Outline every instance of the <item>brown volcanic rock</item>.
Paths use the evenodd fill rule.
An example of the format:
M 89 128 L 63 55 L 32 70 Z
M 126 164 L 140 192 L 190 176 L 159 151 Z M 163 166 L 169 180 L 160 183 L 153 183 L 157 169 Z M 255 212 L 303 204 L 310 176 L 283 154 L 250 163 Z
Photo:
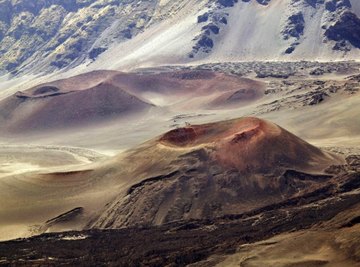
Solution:
M 212 218 L 232 214 L 239 214 L 283 201 L 292 197 L 298 197 L 316 190 L 332 181 L 332 176 L 322 171 L 332 164 L 342 164 L 343 160 L 324 152 L 274 124 L 257 118 L 244 118 L 202 125 L 194 125 L 170 131 L 157 139 L 129 152 L 122 161 L 128 163 L 127 167 L 133 171 L 126 176 L 135 178 L 131 186 L 108 204 L 104 212 L 88 226 L 111 228 L 139 225 L 157 225 L 180 220 Z

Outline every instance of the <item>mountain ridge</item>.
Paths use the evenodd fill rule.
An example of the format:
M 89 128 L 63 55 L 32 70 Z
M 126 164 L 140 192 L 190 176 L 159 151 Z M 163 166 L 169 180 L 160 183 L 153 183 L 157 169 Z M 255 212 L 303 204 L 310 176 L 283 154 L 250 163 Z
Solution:
M 360 40 L 357 34 L 360 29 L 360 5 L 354 0 L 343 0 L 339 1 L 327 0 L 316 1 L 310 0 L 252 1 L 248 0 L 172 1 L 157 0 L 135 3 L 131 1 L 114 0 L 108 3 L 101 0 L 77 0 L 63 2 L 55 0 L 32 1 L 18 0 L 1 0 L 0 6 L 3 11 L 0 14 L 0 72 L 5 73 L 13 73 L 24 72 L 28 73 L 49 72 L 60 69 L 84 65 L 99 69 L 103 68 L 118 69 L 151 65 L 230 60 L 296 60 L 300 59 L 317 60 L 333 60 L 360 59 Z

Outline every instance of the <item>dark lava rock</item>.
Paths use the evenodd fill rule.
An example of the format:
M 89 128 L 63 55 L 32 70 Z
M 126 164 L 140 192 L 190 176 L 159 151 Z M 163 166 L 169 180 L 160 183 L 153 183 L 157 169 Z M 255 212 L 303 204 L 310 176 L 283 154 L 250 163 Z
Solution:
M 323 4 L 324 2 L 324 0 L 305 0 L 306 3 L 311 6 L 315 8 L 316 8 L 316 5 L 319 4 Z
M 272 0 L 257 0 L 258 3 L 262 5 L 268 5 L 268 3 Z
M 351 46 L 347 41 L 343 40 L 340 40 L 342 41 L 338 41 L 334 46 L 333 49 L 335 50 L 342 51 L 346 52 L 351 51 Z
M 131 29 L 127 28 L 129 29 L 126 29 L 121 32 L 124 37 L 128 39 L 131 39 L 132 37 Z
M 296 47 L 292 46 L 290 47 L 285 50 L 285 54 L 290 54 L 296 49 L 294 48 Z
M 337 10 L 338 8 L 345 7 L 351 8 L 351 4 L 349 0 L 330 0 L 325 3 L 325 7 L 327 11 L 333 12 Z
M 131 39 L 133 36 L 133 31 L 136 30 L 136 23 L 133 22 L 128 25 L 126 29 L 122 30 L 121 33 L 124 37 L 124 38 L 129 39 Z
M 50 65 L 56 67 L 60 69 L 61 68 L 63 68 L 68 65 L 68 62 L 63 60 L 58 60 L 60 61 L 54 61 L 50 63 Z
M 310 105 L 316 105 L 324 101 L 327 96 L 328 98 L 328 94 L 324 92 L 315 92 L 317 93 L 313 93 L 310 98 L 307 104 Z
M 199 15 L 197 19 L 198 23 L 200 23 L 207 22 L 209 17 L 209 14 L 207 13 L 202 14 L 204 15 Z
M 221 6 L 226 7 L 233 7 L 236 2 L 237 4 L 238 0 L 219 0 L 217 1 Z
M 201 47 L 208 48 L 213 48 L 214 44 L 212 39 L 206 36 L 204 36 L 198 41 L 198 45 Z
M 228 22 L 227 18 L 229 14 L 225 12 L 217 12 L 213 14 L 211 14 L 211 19 L 213 23 L 217 25 L 222 24 L 226 25 Z
M 227 18 L 225 17 L 223 17 L 218 21 L 226 25 L 228 22 L 227 23 Z
M 8 63 L 5 69 L 8 71 L 12 71 L 17 67 L 20 65 L 16 62 L 11 62 L 9 63 Z
M 287 25 L 283 31 L 284 39 L 287 39 L 291 37 L 295 37 L 295 38 L 299 39 L 301 35 L 303 35 L 304 32 L 305 22 L 303 15 L 301 12 L 292 15 L 288 18 L 288 22 Z
M 331 11 L 329 12 L 333 12 L 337 9 L 336 6 L 336 2 L 334 1 L 329 1 L 331 2 L 326 2 L 325 5 L 326 10 Z
M 312 70 L 312 72 L 311 70 L 309 74 L 315 76 L 319 76 L 324 74 L 325 72 L 326 71 L 321 68 L 316 68 Z
M 333 25 L 328 28 L 325 32 L 325 36 L 329 39 L 337 42 L 337 45 L 333 46 L 335 50 L 342 50 L 341 47 L 344 47 L 344 41 L 348 41 L 352 45 L 357 48 L 360 48 L 360 19 L 354 14 L 350 12 L 345 12 L 337 22 Z
M 210 34 L 210 32 L 215 33 L 213 34 L 218 34 L 220 30 L 220 28 L 214 24 L 210 24 L 205 26 L 202 28 L 203 31 L 204 29 L 206 34 Z
M 264 5 L 268 5 L 268 3 L 272 0 L 256 0 L 259 4 Z M 250 2 L 250 0 L 242 0 L 242 2 Z
M 263 71 L 259 70 L 261 71 L 255 71 L 256 75 L 256 78 L 266 78 L 270 77 L 272 78 L 287 79 L 292 75 L 295 73 L 290 73 L 272 72 Z
M 93 60 L 97 58 L 99 55 L 105 51 L 106 51 L 106 48 L 98 47 L 100 48 L 95 48 L 90 51 L 89 54 L 89 58 Z
M 196 43 L 193 47 L 193 48 L 192 52 L 188 55 L 190 59 L 191 58 L 194 58 L 195 54 L 196 54 L 201 51 L 202 52 L 209 53 L 213 47 L 214 45 L 214 43 L 212 39 L 208 36 L 210 34 L 205 33 L 204 34 L 200 36 L 196 39 L 194 39 L 198 41 Z
M 84 48 L 85 41 L 84 39 L 80 39 L 78 40 L 69 46 L 70 49 L 78 52 L 82 51 L 83 46 Z
M 5 1 L 0 1 L 0 21 L 2 21 L 6 23 L 10 23 L 11 17 L 12 7 L 10 3 L 11 2 Z

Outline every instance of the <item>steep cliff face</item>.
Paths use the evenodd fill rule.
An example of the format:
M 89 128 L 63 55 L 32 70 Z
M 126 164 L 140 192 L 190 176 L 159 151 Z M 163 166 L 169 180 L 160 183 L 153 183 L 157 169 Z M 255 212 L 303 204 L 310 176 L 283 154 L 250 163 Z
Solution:
M 280 0 L 193 0 L 189 1 L 157 0 L 146 1 L 98 0 L 40 0 L 0 0 L 0 69 L 2 73 L 25 71 L 26 72 L 48 72 L 81 64 L 90 64 L 102 56 L 104 58 L 93 67 L 108 67 L 115 68 L 174 63 L 185 63 L 202 60 L 208 61 L 231 60 L 266 60 L 283 59 L 287 60 L 312 59 L 355 59 L 360 58 L 358 34 L 360 30 L 359 20 L 360 6 L 358 2 L 353 0 Z

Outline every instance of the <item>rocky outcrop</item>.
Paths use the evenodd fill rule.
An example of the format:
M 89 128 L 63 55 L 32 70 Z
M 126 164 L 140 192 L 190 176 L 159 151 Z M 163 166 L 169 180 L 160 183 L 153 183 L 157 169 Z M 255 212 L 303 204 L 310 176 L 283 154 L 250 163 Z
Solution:
M 93 60 L 94 60 L 101 54 L 106 51 L 106 48 L 100 47 L 92 49 L 89 53 L 89 58 Z
M 237 0 L 217 0 L 217 2 L 220 6 L 225 7 L 230 7 L 235 6 L 233 5 L 239 1 Z
M 201 29 L 201 33 L 193 39 L 195 43 L 189 56 L 191 58 L 195 57 L 198 53 L 210 53 L 213 47 L 214 47 L 214 43 L 213 36 L 217 35 L 221 32 L 221 28 L 227 25 L 228 21 L 227 18 L 229 14 L 220 10 L 205 13 L 197 17 L 197 22 L 200 24 L 205 24 Z M 224 1 L 224 5 L 222 7 L 226 6 Z
M 334 47 L 335 50 L 343 50 L 349 49 L 348 44 L 350 44 L 356 48 L 360 48 L 360 34 L 359 36 L 360 28 L 360 20 L 354 13 L 346 12 L 340 17 L 339 21 L 336 22 L 325 31 L 325 36 L 329 39 L 335 41 L 336 43 Z
M 329 0 L 325 2 L 325 7 L 327 11 L 333 12 L 340 8 L 344 7 L 351 8 L 351 4 L 349 0 Z
M 297 13 L 292 15 L 288 18 L 287 24 L 284 30 L 283 31 L 283 35 L 284 39 L 288 39 L 292 37 L 299 39 L 302 34 L 303 36 L 304 31 L 305 23 L 304 17 L 301 11 Z
M 291 39 L 296 40 L 285 50 L 285 54 L 289 54 L 293 53 L 296 48 L 296 46 L 300 44 L 298 41 L 304 33 L 305 23 L 304 17 L 302 12 L 297 12 L 299 13 L 294 14 L 289 17 L 283 30 L 282 33 L 284 40 L 288 40 Z
M 257 0 L 258 3 L 262 5 L 268 5 L 271 0 Z
M 131 38 L 139 32 L 150 19 L 157 1 L 151 1 L 137 5 L 133 3 L 114 0 L 104 2 L 100 0 L 70 0 L 66 1 L 50 0 L 37 1 L 33 0 L 19 0 L 15 1 L 3 0 L 0 3 L 0 71 L 17 72 L 25 65 L 29 68 L 39 68 L 39 62 L 44 61 L 39 70 L 49 70 L 79 64 L 88 58 L 93 60 L 113 42 Z M 116 22 L 118 27 L 109 29 L 110 39 L 102 35 L 105 30 L 111 27 Z
M 209 18 L 209 14 L 207 12 L 203 14 L 198 16 L 197 21 L 199 23 L 207 22 Z
M 315 8 L 317 8 L 315 7 L 319 4 L 324 4 L 324 1 L 326 0 L 304 0 L 307 4 Z

